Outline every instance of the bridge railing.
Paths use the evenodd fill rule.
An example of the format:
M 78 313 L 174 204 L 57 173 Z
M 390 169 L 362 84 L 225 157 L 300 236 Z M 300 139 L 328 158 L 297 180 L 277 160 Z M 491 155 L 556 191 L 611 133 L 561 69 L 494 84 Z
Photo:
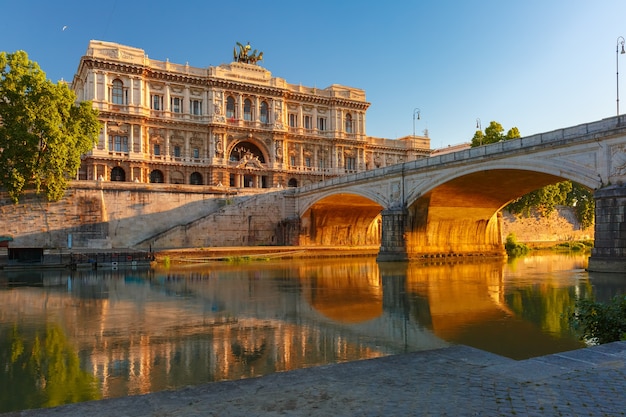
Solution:
M 330 185 L 338 185 L 360 180 L 387 175 L 399 174 L 403 171 L 438 166 L 442 164 L 486 157 L 492 155 L 507 153 L 535 147 L 539 147 L 557 143 L 561 141 L 569 141 L 586 138 L 593 134 L 595 138 L 614 134 L 618 132 L 626 133 L 626 115 L 612 117 L 598 121 L 587 123 L 529 136 L 500 142 L 429 157 L 376 169 L 365 171 L 359 173 L 337 177 L 330 180 L 310 184 L 300 188 L 305 192 L 321 188 Z

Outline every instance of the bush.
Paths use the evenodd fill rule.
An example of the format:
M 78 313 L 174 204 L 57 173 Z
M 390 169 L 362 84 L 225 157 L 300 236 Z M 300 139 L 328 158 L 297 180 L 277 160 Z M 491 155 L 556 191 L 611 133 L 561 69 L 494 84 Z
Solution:
M 506 251 L 509 256 L 514 257 L 523 255 L 527 254 L 531 249 L 526 245 L 517 241 L 516 237 L 512 232 L 506 237 L 505 248 Z
M 573 328 L 580 334 L 580 338 L 590 344 L 603 344 L 622 340 L 626 340 L 626 295 L 615 296 L 609 303 L 596 302 L 588 299 L 577 299 L 575 312 L 571 314 L 570 320 Z

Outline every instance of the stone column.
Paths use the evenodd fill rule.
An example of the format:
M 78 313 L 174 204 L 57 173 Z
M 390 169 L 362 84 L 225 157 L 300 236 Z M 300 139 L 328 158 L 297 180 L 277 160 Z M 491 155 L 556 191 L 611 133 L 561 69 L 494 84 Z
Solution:
M 134 153 L 135 140 L 134 131 L 135 125 L 131 124 L 129 126 L 129 133 L 128 142 L 129 140 L 128 147 L 128 153 Z
M 596 204 L 595 215 L 595 244 L 590 257 L 588 267 L 588 271 L 623 273 L 626 269 L 626 186 L 616 186 L 604 187 L 596 191 L 594 195 Z
M 376 260 L 380 262 L 395 261 L 407 261 L 408 259 L 405 236 L 405 221 L 407 214 L 403 208 L 394 208 L 385 210 L 381 213 L 382 217 L 382 233 L 380 250 Z

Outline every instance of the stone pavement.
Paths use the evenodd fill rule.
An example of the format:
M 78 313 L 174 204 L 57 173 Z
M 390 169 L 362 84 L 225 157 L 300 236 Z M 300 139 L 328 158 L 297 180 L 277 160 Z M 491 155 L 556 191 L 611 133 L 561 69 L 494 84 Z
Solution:
M 460 346 L 273 374 L 259 378 L 214 383 L 173 391 L 75 404 L 54 408 L 3 414 L 2 417 L 14 416 L 113 417 L 138 416 L 170 417 L 213 416 L 580 416 L 626 416 L 626 341 L 519 361 L 505 358 L 465 346 Z

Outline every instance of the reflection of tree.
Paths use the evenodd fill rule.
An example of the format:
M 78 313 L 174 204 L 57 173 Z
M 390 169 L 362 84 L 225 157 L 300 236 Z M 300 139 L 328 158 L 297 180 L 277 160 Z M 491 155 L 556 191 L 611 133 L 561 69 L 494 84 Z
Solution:
M 569 321 L 569 313 L 574 310 L 577 298 L 583 294 L 577 294 L 576 288 L 570 286 L 562 287 L 554 287 L 547 284 L 545 285 L 529 287 L 518 289 L 513 293 L 505 295 L 508 306 L 519 316 L 539 325 L 543 331 L 556 335 L 560 335 L 571 333 Z M 591 294 L 591 287 L 583 287 L 583 293 Z
M 38 332 L 31 334 L 16 325 L 10 329 L 0 329 L 0 363 L 4 364 L 0 371 L 0 412 L 20 410 L 30 408 L 51 407 L 69 403 L 100 399 L 100 394 L 96 378 L 81 369 L 77 353 L 73 350 L 62 330 L 57 325 L 47 324 L 43 336 Z

